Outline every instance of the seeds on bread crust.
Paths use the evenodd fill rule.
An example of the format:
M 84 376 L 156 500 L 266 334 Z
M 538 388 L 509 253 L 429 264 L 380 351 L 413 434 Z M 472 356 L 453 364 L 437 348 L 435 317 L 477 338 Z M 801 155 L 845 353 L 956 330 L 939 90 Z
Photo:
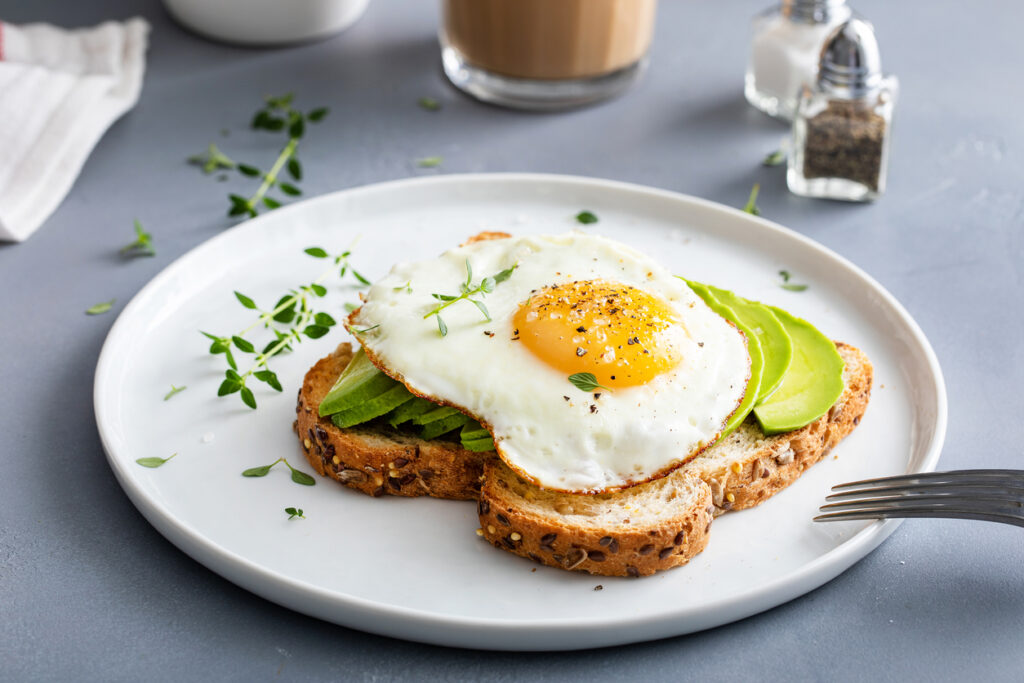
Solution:
M 550 492 L 532 487 L 497 460 L 485 464 L 484 484 L 478 509 L 483 537 L 496 547 L 549 566 L 601 575 L 635 577 L 644 576 L 685 563 L 705 547 L 712 508 L 709 486 L 696 479 L 687 477 L 685 489 L 678 494 L 687 502 L 677 502 L 666 517 L 657 517 L 640 522 L 635 514 L 620 517 L 618 526 L 605 528 L 606 523 L 592 508 L 595 497 Z M 574 511 L 571 520 L 557 512 L 554 497 Z M 642 485 L 653 491 L 658 491 L 656 483 Z M 527 500 L 526 492 L 534 492 L 535 500 Z

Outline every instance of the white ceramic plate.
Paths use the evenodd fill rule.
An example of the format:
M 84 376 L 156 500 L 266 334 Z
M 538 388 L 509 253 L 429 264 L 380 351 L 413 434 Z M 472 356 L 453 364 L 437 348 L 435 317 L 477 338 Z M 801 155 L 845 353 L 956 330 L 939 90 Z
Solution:
M 606 646 L 676 635 L 728 623 L 783 603 L 824 584 L 876 547 L 896 527 L 892 522 L 815 524 L 811 520 L 831 485 L 849 480 L 934 469 L 945 433 L 946 401 L 939 365 L 920 329 L 890 294 L 856 267 L 806 237 L 738 211 L 667 191 L 585 178 L 532 175 L 475 175 L 399 181 L 338 192 L 267 214 L 209 240 L 170 265 L 133 299 L 114 324 L 101 354 L 95 378 L 95 405 L 99 431 L 113 471 L 135 505 L 163 535 L 207 567 L 260 596 L 304 613 L 365 631 L 460 647 L 545 650 Z M 286 391 L 256 390 L 260 408 L 252 412 L 235 396 L 216 398 L 224 357 L 210 357 L 200 329 L 224 335 L 244 329 L 254 318 L 231 294 L 236 289 L 269 306 L 286 289 L 312 280 L 325 265 L 302 252 L 315 244 L 336 254 L 359 237 L 351 261 L 369 277 L 381 276 L 396 261 L 430 257 L 482 230 L 555 233 L 579 228 L 572 217 L 583 208 L 597 213 L 601 222 L 583 229 L 618 239 L 655 256 L 677 272 L 780 306 L 814 322 L 824 333 L 863 348 L 875 364 L 875 388 L 867 416 L 851 437 L 792 486 L 757 508 L 716 519 L 708 548 L 685 567 L 640 580 L 604 578 L 546 568 L 495 549 L 477 537 L 474 504 L 433 499 L 368 498 L 325 479 L 310 487 L 295 485 L 281 466 L 262 479 L 242 478 L 241 471 L 283 457 L 310 473 L 291 431 L 296 391 L 307 368 L 346 337 L 340 329 L 272 363 Z M 333 280 L 327 301 L 340 319 L 342 302 L 355 300 L 355 288 Z M 778 287 L 782 267 L 810 288 L 795 294 Z M 142 468 L 137 457 L 180 455 L 159 469 Z M 283 508 L 302 507 L 307 519 L 289 521 Z M 189 389 L 164 402 L 172 383 Z

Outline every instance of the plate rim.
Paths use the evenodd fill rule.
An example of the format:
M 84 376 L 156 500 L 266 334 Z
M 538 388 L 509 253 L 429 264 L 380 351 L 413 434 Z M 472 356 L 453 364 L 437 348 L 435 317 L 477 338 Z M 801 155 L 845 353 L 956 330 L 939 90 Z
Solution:
M 121 488 L 149 523 L 177 548 L 227 580 L 284 607 L 358 630 L 445 646 L 515 650 L 562 650 L 609 646 L 680 635 L 730 623 L 778 606 L 820 587 L 866 556 L 895 530 L 902 520 L 876 521 L 832 549 L 801 566 L 798 571 L 702 607 L 709 614 L 726 616 L 705 618 L 695 627 L 670 628 L 674 622 L 691 618 L 685 609 L 653 616 L 641 613 L 601 617 L 566 617 L 511 622 L 498 618 L 443 614 L 422 609 L 380 603 L 367 598 L 329 590 L 270 570 L 224 547 L 182 523 L 170 510 L 152 499 L 136 485 L 124 459 L 116 459 L 107 413 L 111 404 L 107 396 L 105 379 L 111 375 L 116 361 L 114 350 L 122 333 L 149 293 L 157 288 L 198 251 L 241 232 L 258 229 L 269 213 L 236 225 L 196 245 L 165 266 L 137 292 L 119 314 L 104 340 L 94 375 L 93 397 L 95 420 L 106 458 Z M 584 176 L 537 173 L 469 173 L 407 178 L 362 185 L 326 193 L 274 210 L 274 220 L 318 203 L 336 201 L 340 197 L 379 192 L 400 191 L 409 186 L 476 184 L 561 184 L 623 192 L 692 205 L 752 222 L 759 228 L 797 242 L 821 256 L 839 264 L 868 284 L 907 328 L 923 355 L 934 385 L 929 392 L 935 402 L 934 434 L 917 471 L 934 471 L 945 439 L 948 419 L 948 399 L 943 374 L 934 350 L 915 319 L 887 289 L 854 263 L 824 245 L 792 229 L 717 202 L 674 191 L 634 183 Z M 570 644 L 548 642 L 551 635 L 565 636 L 567 631 L 574 633 Z M 635 626 L 635 636 L 606 632 Z M 499 642 L 502 635 L 521 639 L 505 647 Z M 384 620 L 380 625 L 362 621 L 366 616 Z M 337 613 L 338 607 L 348 611 L 343 620 Z

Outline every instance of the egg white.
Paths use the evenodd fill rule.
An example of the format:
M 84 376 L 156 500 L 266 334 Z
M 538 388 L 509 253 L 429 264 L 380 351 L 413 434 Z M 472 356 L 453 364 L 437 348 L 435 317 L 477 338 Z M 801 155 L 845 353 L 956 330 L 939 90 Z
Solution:
M 599 492 L 621 488 L 666 474 L 711 444 L 742 399 L 751 371 L 744 335 L 713 311 L 682 281 L 648 257 L 623 244 L 590 234 L 571 233 L 557 236 L 533 236 L 483 241 L 450 250 L 435 259 L 395 265 L 389 274 L 370 287 L 364 305 L 349 318 L 350 329 L 374 328 L 358 336 L 373 362 L 417 394 L 462 409 L 491 429 L 499 456 L 517 472 L 542 487 L 567 492 Z M 599 398 L 572 385 L 567 376 L 539 360 L 515 338 L 512 316 L 533 290 L 549 285 L 598 279 L 639 287 L 669 303 L 681 319 L 689 336 L 682 341 L 680 365 L 643 385 L 600 392 Z M 466 260 L 473 269 L 473 285 L 516 264 L 514 274 L 483 298 L 492 320 L 488 323 L 479 309 L 463 300 L 443 311 L 448 335 L 441 336 L 435 318 L 423 316 L 438 304 L 432 293 L 455 295 L 466 280 Z

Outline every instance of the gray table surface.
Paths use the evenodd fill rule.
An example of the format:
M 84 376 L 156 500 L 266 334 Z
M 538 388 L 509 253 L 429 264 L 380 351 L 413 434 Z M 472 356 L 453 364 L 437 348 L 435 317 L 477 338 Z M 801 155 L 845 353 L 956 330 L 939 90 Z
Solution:
M 106 465 L 94 422 L 91 395 L 95 361 L 114 316 L 86 317 L 84 308 L 116 296 L 119 307 L 174 258 L 230 225 L 223 215 L 226 185 L 203 177 L 183 160 L 230 128 L 229 144 L 264 149 L 244 128 L 261 95 L 293 90 L 306 105 L 327 104 L 333 111 L 304 152 L 309 195 L 394 178 L 450 172 L 539 171 L 607 177 L 665 188 L 741 206 L 753 182 L 760 182 L 763 214 L 835 249 L 868 271 L 903 302 L 931 339 L 944 369 L 951 402 L 943 468 L 1020 467 L 1020 387 L 1023 383 L 1024 133 L 1019 112 L 1023 9 L 1014 1 L 912 3 L 863 0 L 857 7 L 877 25 L 885 66 L 902 78 L 888 196 L 867 206 L 804 200 L 786 192 L 782 170 L 759 166 L 786 128 L 748 108 L 740 95 L 749 20 L 761 4 L 663 1 L 648 77 L 623 98 L 590 109 L 554 115 L 528 115 L 477 104 L 449 88 L 439 70 L 435 1 L 373 0 L 366 16 L 347 33 L 322 43 L 277 50 L 237 49 L 207 42 L 174 25 L 155 0 L 1 0 L 0 18 L 14 23 L 43 20 L 73 27 L 141 14 L 154 25 L 140 104 L 106 133 L 62 206 L 27 243 L 0 247 L 0 673 L 5 680 L 394 679 L 482 680 L 709 679 L 1019 680 L 1024 662 L 1024 548 L 1018 528 L 969 521 L 908 521 L 880 548 L 831 583 L 778 609 L 708 632 L 632 646 L 571 653 L 515 654 L 447 649 L 378 637 L 308 618 L 251 595 L 193 561 L 160 536 L 131 505 Z M 116 252 L 129 238 L 134 217 L 155 234 L 158 256 L 126 262 Z M 415 106 L 420 95 L 441 99 L 444 110 L 431 114 Z M 417 169 L 413 158 L 443 155 L 440 170 Z

